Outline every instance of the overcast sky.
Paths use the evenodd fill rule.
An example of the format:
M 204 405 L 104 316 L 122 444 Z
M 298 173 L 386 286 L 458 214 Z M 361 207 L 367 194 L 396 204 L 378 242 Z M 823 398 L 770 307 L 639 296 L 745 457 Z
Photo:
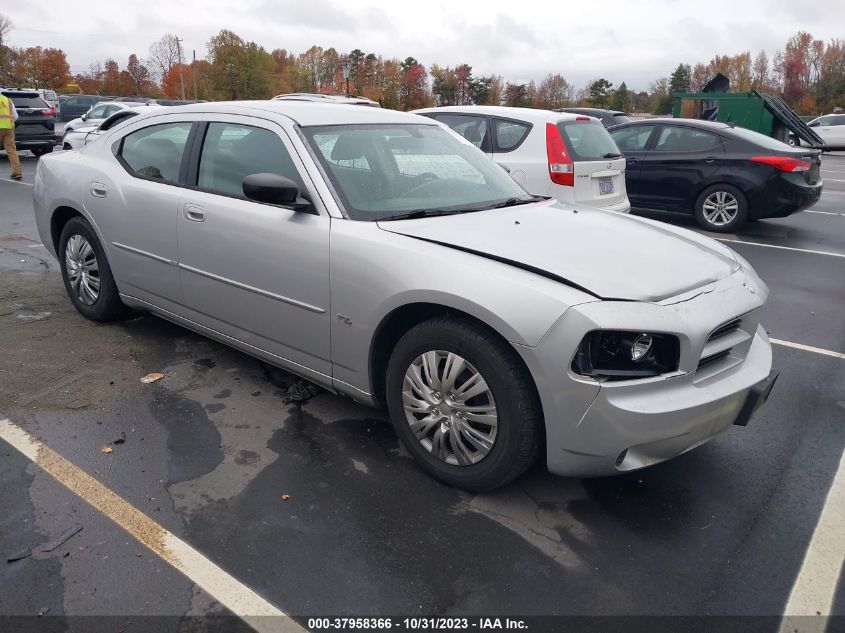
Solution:
M 14 25 L 8 41 L 16 46 L 61 47 L 67 54 L 72 73 L 87 71 L 89 64 L 112 56 L 123 66 L 132 51 L 144 59 L 151 43 L 169 31 L 182 38 L 189 57 L 194 48 L 198 58 L 206 57 L 205 45 L 211 35 L 226 27 L 270 50 L 281 47 L 298 54 L 314 44 L 344 52 L 357 48 L 391 57 L 413 56 L 427 66 L 469 63 L 476 75 L 497 73 L 512 81 L 540 80 L 549 72 L 561 73 L 578 88 L 594 77 L 604 76 L 616 85 L 625 80 L 630 88 L 646 89 L 654 78 L 668 75 L 679 62 L 707 61 L 717 54 L 735 54 L 746 50 L 776 52 L 796 30 L 806 30 L 822 40 L 845 36 L 845 3 L 840 0 L 606 0 L 576 3 L 565 0 L 427 0 L 419 3 L 396 0 L 150 0 L 136 1 L 114 0 L 101 4 L 68 5 L 49 2 L 6 2 L 0 11 L 10 17 Z

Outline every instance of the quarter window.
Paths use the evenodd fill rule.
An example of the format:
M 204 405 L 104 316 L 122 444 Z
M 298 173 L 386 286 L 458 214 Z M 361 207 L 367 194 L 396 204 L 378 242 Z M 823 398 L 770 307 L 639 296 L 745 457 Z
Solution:
M 710 133 L 695 129 L 671 126 L 665 126 L 661 131 L 656 145 L 654 150 L 661 151 L 678 151 L 682 152 L 697 151 L 704 151 L 715 147 L 720 144 L 719 137 Z
M 231 123 L 210 123 L 204 140 L 199 169 L 198 186 L 203 189 L 228 195 L 245 198 L 243 191 L 243 180 L 246 176 L 257 173 L 272 173 L 292 179 L 302 189 L 302 180 L 288 152 L 280 138 L 273 132 L 263 128 Z
M 178 182 L 182 158 L 192 124 L 187 122 L 150 126 L 127 135 L 123 140 L 119 155 L 131 173 L 140 177 L 174 183 Z
M 493 130 L 497 152 L 506 152 L 514 150 L 520 145 L 531 129 L 531 125 L 523 122 L 500 119 L 493 119 Z

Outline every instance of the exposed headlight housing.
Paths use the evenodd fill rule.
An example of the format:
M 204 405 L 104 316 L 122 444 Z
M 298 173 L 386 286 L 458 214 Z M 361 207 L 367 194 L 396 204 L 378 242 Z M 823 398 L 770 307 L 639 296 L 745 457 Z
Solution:
M 660 333 L 649 333 L 638 331 L 622 331 L 596 330 L 587 334 L 580 344 L 571 365 L 573 372 L 602 381 L 612 381 L 627 380 L 656 376 L 678 370 L 680 346 L 677 336 Z

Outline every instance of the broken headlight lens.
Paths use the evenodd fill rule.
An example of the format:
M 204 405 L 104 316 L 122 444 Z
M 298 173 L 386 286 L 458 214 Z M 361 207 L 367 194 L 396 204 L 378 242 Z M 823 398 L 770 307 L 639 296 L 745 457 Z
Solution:
M 602 381 L 617 381 L 651 377 L 678 370 L 680 347 L 678 338 L 674 335 L 636 331 L 617 331 L 597 330 L 587 334 L 580 344 L 571 365 L 573 372 Z

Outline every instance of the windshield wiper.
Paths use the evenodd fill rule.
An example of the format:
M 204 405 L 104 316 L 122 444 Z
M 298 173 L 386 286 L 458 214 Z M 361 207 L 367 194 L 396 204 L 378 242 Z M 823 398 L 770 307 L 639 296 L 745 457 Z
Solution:
M 618 153 L 610 152 L 605 154 L 601 157 L 604 159 L 611 159 L 623 157 L 621 153 Z
M 459 209 L 455 210 L 439 209 L 418 209 L 377 219 L 378 222 L 387 221 L 422 218 L 440 216 L 451 215 L 478 210 L 476 209 Z
M 486 209 L 496 209 L 527 204 L 549 199 L 544 196 L 532 196 L 529 198 L 519 198 L 513 197 L 499 203 L 484 208 Z
M 387 221 L 423 218 L 476 212 L 526 204 L 548 199 L 548 197 L 542 196 L 532 196 L 529 198 L 522 198 L 512 197 L 502 202 L 480 207 L 475 206 L 454 208 L 450 209 L 420 209 L 412 210 L 398 214 L 380 218 L 376 221 Z

